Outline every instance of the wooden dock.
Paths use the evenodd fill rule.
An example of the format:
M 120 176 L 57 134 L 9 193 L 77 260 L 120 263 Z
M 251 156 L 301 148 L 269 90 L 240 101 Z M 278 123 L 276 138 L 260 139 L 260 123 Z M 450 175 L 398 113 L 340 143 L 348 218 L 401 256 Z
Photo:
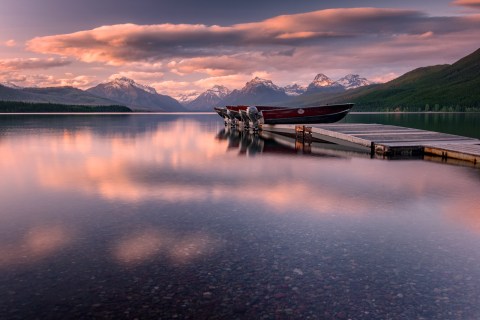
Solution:
M 262 125 L 261 130 L 282 135 L 294 136 L 307 141 L 326 141 L 362 150 L 369 150 L 372 155 L 395 158 L 395 157 L 430 156 L 436 156 L 446 160 L 453 159 L 470 162 L 476 166 L 480 166 L 480 140 L 466 137 L 436 132 L 403 127 L 389 125 L 373 124 L 335 123 L 337 124 L 321 124 L 309 126 L 297 125 Z

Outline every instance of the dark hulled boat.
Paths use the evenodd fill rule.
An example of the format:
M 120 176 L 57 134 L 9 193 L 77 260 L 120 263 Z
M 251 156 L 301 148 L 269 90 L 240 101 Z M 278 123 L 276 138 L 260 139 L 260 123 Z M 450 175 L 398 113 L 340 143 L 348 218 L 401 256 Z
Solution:
M 242 105 L 240 106 L 228 106 L 221 108 L 216 107 L 215 111 L 224 118 L 234 121 L 248 121 L 249 118 L 252 121 L 260 120 L 260 123 L 269 124 L 303 124 L 326 123 L 332 123 L 340 120 L 346 116 L 353 106 L 353 103 L 347 103 L 343 104 L 338 104 L 291 108 L 287 107 L 267 106 L 261 106 L 251 107 Z
M 281 108 L 265 110 L 261 110 L 261 114 L 263 119 L 263 123 L 268 124 L 304 124 L 327 123 L 337 122 L 346 116 L 353 106 L 353 103 L 346 103 L 344 104 L 338 104 L 307 107 L 297 108 Z

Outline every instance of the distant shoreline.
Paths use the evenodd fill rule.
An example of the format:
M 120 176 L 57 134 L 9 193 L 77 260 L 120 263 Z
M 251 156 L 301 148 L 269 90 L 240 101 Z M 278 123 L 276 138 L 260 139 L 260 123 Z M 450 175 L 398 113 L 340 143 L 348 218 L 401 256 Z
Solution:
M 193 111 L 177 112 L 150 112 L 140 111 L 118 112 L 102 111 L 80 112 L 73 111 L 61 112 L 63 111 L 55 112 L 4 112 L 0 111 L 0 116 L 3 115 L 214 115 L 217 113 L 208 111 L 197 112 Z M 480 111 L 458 112 L 454 111 L 448 112 L 450 111 L 426 112 L 425 111 L 419 112 L 399 112 L 389 111 L 391 112 L 381 111 L 376 112 L 374 111 L 368 111 L 363 112 L 351 112 L 348 114 L 417 114 L 476 114 L 480 113 Z
M 5 101 L 0 101 L 0 113 L 8 114 L 15 113 L 70 113 L 74 112 L 85 113 L 89 113 L 93 112 L 97 113 L 110 112 L 121 112 L 128 113 L 133 111 L 126 106 L 116 105 L 99 105 L 95 106 L 91 105 L 76 105 L 53 103 L 33 103 L 27 102 Z
M 210 111 L 158 111 L 160 112 L 141 110 L 134 110 L 128 107 L 120 105 L 77 105 L 54 103 L 23 102 L 17 101 L 0 101 L 0 114 L 60 114 L 158 114 L 171 115 L 194 114 L 198 115 L 203 114 L 215 114 L 214 110 Z M 472 113 L 479 113 L 480 109 L 476 108 L 471 108 L 467 111 L 452 110 L 420 110 L 416 111 L 412 110 L 381 110 L 377 111 L 373 110 L 363 111 L 361 106 L 359 106 L 360 111 L 352 111 L 351 114 L 439 114 Z

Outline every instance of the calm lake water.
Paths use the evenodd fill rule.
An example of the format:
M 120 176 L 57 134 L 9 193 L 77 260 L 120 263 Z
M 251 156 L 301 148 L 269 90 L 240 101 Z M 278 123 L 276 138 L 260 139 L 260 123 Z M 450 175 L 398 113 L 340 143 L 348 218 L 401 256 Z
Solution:
M 480 319 L 480 169 L 419 160 L 390 161 L 370 158 L 362 154 L 331 148 L 313 155 L 301 154 L 285 144 L 226 130 L 217 115 L 1 115 L 0 123 L 0 319 L 126 318 L 130 319 Z M 351 115 L 347 121 L 369 121 L 455 130 L 457 134 L 479 136 L 479 115 L 435 116 Z

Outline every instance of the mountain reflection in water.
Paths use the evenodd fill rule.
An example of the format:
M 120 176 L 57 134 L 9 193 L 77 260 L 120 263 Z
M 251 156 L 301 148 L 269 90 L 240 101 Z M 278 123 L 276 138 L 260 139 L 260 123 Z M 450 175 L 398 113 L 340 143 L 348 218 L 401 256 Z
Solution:
M 480 227 L 479 170 L 419 161 L 387 161 L 370 159 L 362 154 L 325 146 L 311 152 L 296 148 L 295 143 L 226 129 L 216 115 L 90 115 L 86 116 L 1 116 L 0 124 L 0 284 L 4 297 L 0 303 L 0 313 L 7 318 L 121 317 L 218 319 L 235 318 L 343 318 L 366 319 L 404 318 L 478 318 L 480 314 Z

